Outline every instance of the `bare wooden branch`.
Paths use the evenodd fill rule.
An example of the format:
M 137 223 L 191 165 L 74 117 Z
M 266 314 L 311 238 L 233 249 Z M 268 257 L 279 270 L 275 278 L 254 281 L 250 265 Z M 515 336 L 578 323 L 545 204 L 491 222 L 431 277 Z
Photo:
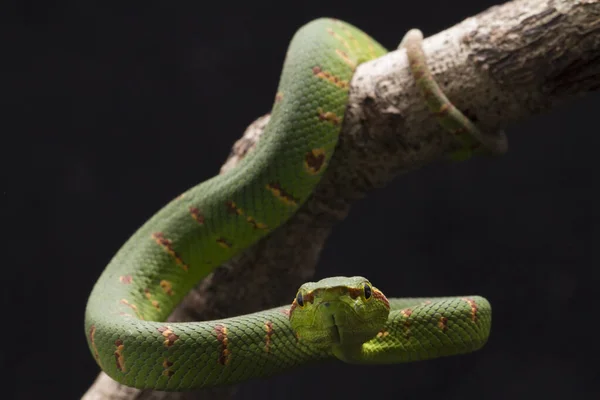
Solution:
M 320 253 L 333 226 L 348 214 L 351 203 L 374 188 L 385 185 L 399 174 L 442 159 L 453 146 L 452 138 L 440 129 L 423 104 L 408 69 L 404 50 L 394 51 L 379 59 L 359 66 L 352 81 L 351 96 L 339 145 L 326 174 L 314 195 L 288 223 L 240 256 L 221 267 L 191 293 L 171 317 L 172 321 L 205 320 L 243 314 L 289 302 L 300 284 L 312 277 Z M 451 101 L 484 130 L 492 132 L 523 119 L 549 110 L 564 102 L 600 88 L 600 0 L 516 0 L 487 10 L 425 40 L 424 49 L 432 72 Z M 234 389 L 230 388 L 191 393 L 167 393 L 140 391 L 120 386 L 102 373 L 83 398 L 87 400 L 108 399 L 192 399 L 201 397 L 226 398 L 231 396 Z M 254 122 L 236 144 L 222 171 L 232 167 L 251 150 L 269 118 L 265 116 Z

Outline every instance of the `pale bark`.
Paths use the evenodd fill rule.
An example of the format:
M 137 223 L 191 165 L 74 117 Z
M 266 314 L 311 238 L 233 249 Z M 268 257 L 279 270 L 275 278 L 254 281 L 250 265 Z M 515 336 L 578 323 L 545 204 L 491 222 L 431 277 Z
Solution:
M 451 136 L 440 129 L 425 107 L 409 73 L 404 51 L 393 51 L 379 59 L 359 66 L 352 81 L 351 96 L 338 148 L 322 181 L 314 195 L 288 223 L 237 258 L 216 270 L 212 276 L 197 287 L 170 318 L 175 321 L 205 320 L 247 313 L 290 302 L 298 286 L 312 277 L 318 257 L 333 226 L 347 215 L 352 202 L 374 188 L 385 185 L 399 174 L 442 159 L 453 143 Z M 492 132 L 534 115 L 548 111 L 562 103 L 600 88 L 600 0 L 516 0 L 487 10 L 425 40 L 424 49 L 434 75 L 449 98 L 483 130 Z M 83 398 L 88 399 L 164 399 L 231 398 L 234 388 L 189 393 L 165 393 L 135 390 L 118 385 L 102 373 Z M 266 115 L 254 122 L 234 147 L 232 154 L 223 168 L 231 168 L 255 144 L 268 120 Z M 397 32 L 399 42 L 404 32 Z

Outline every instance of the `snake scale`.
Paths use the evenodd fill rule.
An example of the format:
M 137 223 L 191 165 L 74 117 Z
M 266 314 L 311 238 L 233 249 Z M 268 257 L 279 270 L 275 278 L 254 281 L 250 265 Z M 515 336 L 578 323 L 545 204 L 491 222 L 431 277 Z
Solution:
M 473 351 L 483 346 L 487 340 L 491 324 L 491 308 L 486 299 L 477 296 L 463 297 L 388 299 L 364 277 L 337 277 L 302 285 L 291 305 L 220 320 L 179 323 L 163 322 L 191 288 L 218 266 L 264 237 L 290 218 L 311 194 L 324 172 L 336 146 L 348 100 L 350 82 L 357 65 L 384 55 L 387 51 L 368 35 L 351 25 L 335 19 L 321 18 L 304 25 L 296 32 L 289 46 L 269 122 L 255 150 L 242 160 L 236 168 L 198 184 L 171 201 L 139 228 L 114 256 L 95 284 L 88 301 L 85 314 L 85 332 L 90 351 L 100 368 L 116 381 L 132 387 L 171 391 L 183 391 L 241 382 L 253 378 L 264 377 L 311 362 L 335 358 L 358 364 L 416 361 Z M 502 140 L 491 141 L 481 134 L 445 97 L 429 73 L 420 44 L 423 37 L 419 30 L 411 30 L 400 45 L 406 48 L 415 81 L 428 105 L 439 121 L 462 144 L 452 157 L 463 160 L 479 150 L 502 152 L 505 146 Z

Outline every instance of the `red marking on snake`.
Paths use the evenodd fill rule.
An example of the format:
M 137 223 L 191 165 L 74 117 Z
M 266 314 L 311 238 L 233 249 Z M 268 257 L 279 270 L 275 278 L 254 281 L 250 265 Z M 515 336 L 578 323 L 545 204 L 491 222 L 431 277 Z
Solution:
M 331 123 L 336 126 L 340 124 L 341 120 L 335 113 L 331 112 L 324 112 L 322 108 L 318 108 L 317 113 L 317 115 L 320 121 L 326 121 Z
M 356 299 L 357 298 L 363 294 L 363 289 L 361 288 L 347 288 L 348 293 L 352 299 Z
M 447 324 L 448 320 L 446 317 L 442 316 L 439 321 L 438 325 L 442 332 L 446 332 L 448 328 Z
M 372 297 L 380 301 L 385 304 L 388 309 L 390 308 L 389 300 L 387 298 L 382 292 L 377 289 L 372 287 Z
M 160 307 L 157 300 L 152 300 L 152 293 L 150 293 L 150 289 L 146 288 L 145 290 L 144 288 L 144 294 L 149 301 L 150 299 L 150 303 L 152 303 L 152 307 L 157 308 L 155 309 L 160 310 Z
M 161 280 L 160 282 L 160 286 L 163 290 L 168 296 L 172 296 L 174 293 L 172 289 L 172 283 L 169 281 L 165 280 Z
M 274 333 L 273 329 L 273 325 L 271 321 L 266 321 L 264 326 L 265 326 L 266 331 L 265 340 L 265 350 L 267 353 L 271 350 L 270 349 L 272 338 L 273 333 Z
M 167 326 L 164 326 L 157 328 L 158 331 L 165 339 L 163 343 L 165 347 L 170 348 L 168 347 L 172 347 L 179 338 L 179 336 L 174 333 L 171 327 Z
M 231 201 L 227 201 L 225 205 L 226 205 L 227 210 L 230 214 L 237 215 L 241 215 L 243 214 L 243 210 L 240 208 L 236 206 L 235 202 Z
M 131 284 L 132 282 L 132 276 L 130 275 L 122 275 L 124 276 L 120 276 L 119 279 L 120 283 L 125 284 Z
M 268 228 L 268 226 L 266 224 L 259 222 L 256 221 L 253 217 L 249 216 L 247 218 L 247 222 L 251 224 L 254 228 L 254 229 L 263 230 Z
M 372 296 L 380 301 L 382 301 L 387 307 L 389 310 L 389 302 L 388 300 L 382 292 L 373 287 L 371 287 Z M 347 288 L 347 291 L 351 298 L 354 299 L 364 295 L 364 290 L 361 286 L 361 288 Z M 314 291 L 318 291 L 318 289 Z
M 278 311 L 282 312 L 285 315 L 289 317 L 291 313 L 291 307 L 289 308 L 283 308 Z
M 228 347 L 227 327 L 222 324 L 217 324 L 214 328 L 217 335 L 217 339 L 220 344 L 220 353 L 218 361 L 220 365 L 226 365 L 230 362 L 231 353 Z
M 162 373 L 164 376 L 171 377 L 175 372 L 169 368 L 173 366 L 173 362 L 170 361 L 166 358 L 165 358 L 162 364 L 164 370 Z
M 342 24 L 341 23 L 341 28 L 344 32 L 350 39 L 353 43 L 353 44 L 357 49 L 360 48 L 360 45 L 358 41 L 350 29 L 346 26 Z
M 116 364 L 117 369 L 122 372 L 125 372 L 126 370 L 124 362 L 123 349 L 124 351 L 124 344 L 122 340 L 118 338 L 115 342 L 116 349 L 114 353 Z
M 357 66 L 355 62 L 348 56 L 348 54 L 341 50 L 337 49 L 336 50 L 335 49 L 336 53 L 352 70 L 355 70 L 356 66 Z
M 314 301 L 315 292 L 318 293 L 320 289 L 316 289 L 316 290 L 309 292 L 303 294 L 302 297 L 304 305 L 302 307 L 298 304 L 297 299 L 298 298 L 294 298 L 294 299 L 289 310 L 289 317 L 291 318 L 292 314 L 297 307 L 298 307 L 302 308 L 303 307 L 307 305 L 309 303 L 313 303 Z
M 201 211 L 198 209 L 200 208 L 194 207 L 193 206 L 189 208 L 189 211 L 193 219 L 201 225 L 203 225 L 205 220 L 205 218 Z
M 160 308 L 158 301 L 154 300 L 152 300 L 152 295 L 149 289 L 145 287 L 144 292 L 145 296 L 158 311 Z
M 405 332 L 404 332 L 406 339 L 410 339 L 411 328 L 410 326 L 411 324 L 409 319 L 412 314 L 412 309 L 408 308 L 401 310 L 401 315 L 407 319 L 404 322 L 404 328 Z
M 187 272 L 189 270 L 189 266 L 185 263 L 177 252 L 175 252 L 172 246 L 172 241 L 164 237 L 164 234 L 161 232 L 156 232 L 151 235 L 155 242 L 162 247 L 173 257 L 176 262 L 183 270 Z
M 287 315 L 291 318 L 292 314 L 297 307 L 299 307 L 299 305 L 296 298 L 295 297 L 289 309 L 289 311 L 286 311 L 286 309 L 282 309 L 282 312 Z M 310 302 L 312 303 L 314 300 L 314 292 L 318 292 L 318 290 L 314 290 L 316 291 L 306 293 L 302 295 L 304 304 L 305 305 Z
M 298 202 L 292 195 L 288 193 L 282 188 L 280 183 L 276 182 L 272 182 L 268 184 L 267 183 L 266 188 L 272 192 L 276 197 L 287 205 L 296 206 Z
M 93 350 L 94 356 L 98 363 L 100 363 L 99 353 L 97 347 L 95 343 L 95 335 L 96 329 L 95 325 L 91 325 L 89 333 L 90 343 Z
M 462 300 L 467 302 L 469 305 L 471 309 L 471 319 L 474 323 L 475 322 L 477 321 L 477 317 L 478 307 L 476 303 L 473 299 L 467 298 L 462 298 Z
M 275 103 L 278 103 L 282 101 L 283 99 L 283 93 L 281 92 L 277 92 L 275 98 Z
M 314 301 L 315 291 L 310 291 L 312 292 L 305 293 L 303 296 L 303 300 L 305 305 L 308 303 L 313 303 Z
M 288 315 L 291 319 L 291 316 L 294 310 L 298 307 L 298 303 L 297 303 L 296 299 L 294 299 L 288 312 Z M 285 310 L 283 310 L 283 311 L 285 315 Z
M 341 43 L 347 50 L 351 50 L 349 43 L 347 42 L 345 38 L 340 35 L 331 28 L 327 28 L 327 33 L 333 37 Z
M 438 117 L 444 117 L 449 114 L 454 107 L 452 104 L 448 103 L 445 103 L 441 105 L 441 106 L 434 114 Z
M 327 81 L 333 84 L 342 89 L 348 89 L 349 85 L 349 82 L 341 79 L 326 71 L 324 71 L 318 66 L 314 66 L 312 69 L 313 74 L 319 78 Z
M 389 335 L 389 331 L 385 330 L 381 330 L 381 331 L 377 333 L 376 337 L 382 339 L 380 338 L 384 338 L 387 337 Z
M 228 249 L 232 247 L 232 244 L 225 239 L 226 238 L 220 237 L 216 239 L 216 242 L 222 247 Z
M 121 298 L 120 303 L 125 305 L 129 307 L 135 312 L 139 319 L 143 320 L 144 319 L 141 314 L 140 314 L 136 305 L 129 303 L 126 299 L 122 299 Z
M 326 156 L 325 150 L 321 148 L 317 148 L 310 151 L 306 153 L 304 165 L 305 169 L 309 174 L 314 175 L 318 174 L 321 170 L 324 164 L 325 164 Z

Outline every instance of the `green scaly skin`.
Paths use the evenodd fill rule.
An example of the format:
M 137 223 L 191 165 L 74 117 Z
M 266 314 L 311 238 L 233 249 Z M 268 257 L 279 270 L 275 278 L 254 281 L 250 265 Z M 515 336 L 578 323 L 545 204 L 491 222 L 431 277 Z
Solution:
M 100 276 L 89 298 L 85 315 L 85 330 L 90 350 L 101 369 L 118 382 L 134 387 L 173 391 L 183 391 L 212 386 L 233 384 L 253 378 L 268 376 L 296 366 L 337 356 L 350 362 L 379 363 L 419 360 L 475 350 L 485 344 L 490 326 L 490 306 L 484 298 L 391 299 L 389 316 L 381 329 L 365 345 L 322 347 L 298 336 L 290 324 L 290 306 L 278 308 L 221 320 L 185 323 L 162 323 L 191 288 L 219 265 L 250 246 L 289 219 L 313 191 L 334 151 L 348 98 L 349 83 L 357 64 L 384 55 L 386 50 L 363 32 L 343 22 L 330 19 L 318 19 L 302 27 L 293 38 L 285 62 L 270 120 L 258 145 L 236 168 L 193 187 L 172 201 L 152 217 L 123 245 Z M 355 283 L 345 282 L 348 289 Z
M 301 286 L 290 308 L 290 325 L 300 339 L 314 348 L 321 349 L 348 363 L 361 364 L 383 364 L 416 361 L 470 352 L 481 348 L 488 339 L 491 323 L 491 308 L 487 300 L 479 296 L 389 299 L 365 278 L 358 276 L 325 278 L 318 282 L 308 282 Z

